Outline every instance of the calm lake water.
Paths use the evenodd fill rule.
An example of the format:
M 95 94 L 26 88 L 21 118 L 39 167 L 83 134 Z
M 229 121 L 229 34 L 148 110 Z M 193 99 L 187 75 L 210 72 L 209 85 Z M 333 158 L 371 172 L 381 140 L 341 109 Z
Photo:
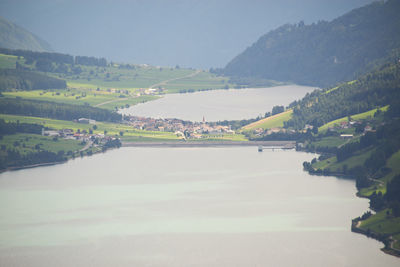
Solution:
M 158 118 L 176 118 L 194 121 L 201 121 L 204 116 L 207 121 L 232 120 L 255 118 L 260 115 L 263 116 L 267 111 L 271 111 L 273 106 L 280 105 L 286 106 L 295 100 L 301 99 L 307 92 L 313 91 L 316 87 L 312 87 L 293 85 L 266 88 L 248 89 L 240 89 L 220 90 L 182 94 L 169 94 L 158 100 L 136 105 L 126 109 L 121 110 L 120 113 L 130 115 Z
M 0 174 L 0 266 L 219 266 L 399 266 L 399 259 L 380 252 L 381 243 L 350 231 L 351 219 L 362 214 L 368 207 L 368 201 L 355 196 L 356 190 L 353 181 L 327 177 L 311 176 L 302 171 L 302 161 L 313 159 L 315 155 L 290 151 L 265 151 L 259 154 L 256 147 L 238 147 L 234 148 L 123 148 L 87 158 L 72 160 L 65 164 L 10 172 Z

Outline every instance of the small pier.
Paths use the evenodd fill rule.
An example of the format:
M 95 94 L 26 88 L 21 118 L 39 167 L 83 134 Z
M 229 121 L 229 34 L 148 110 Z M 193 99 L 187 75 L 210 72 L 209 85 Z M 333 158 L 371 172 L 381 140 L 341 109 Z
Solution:
M 296 148 L 296 144 L 294 141 L 293 143 L 289 143 L 282 146 L 260 146 L 258 147 L 258 151 L 261 152 L 265 149 L 268 149 L 273 151 L 276 150 L 289 150 L 294 149 Z

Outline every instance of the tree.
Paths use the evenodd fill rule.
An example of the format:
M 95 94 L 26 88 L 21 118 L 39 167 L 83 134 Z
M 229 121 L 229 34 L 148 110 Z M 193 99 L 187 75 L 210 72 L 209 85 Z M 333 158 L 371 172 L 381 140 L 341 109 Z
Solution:
M 36 63 L 36 69 L 40 71 L 47 72 L 51 72 L 53 70 L 53 66 L 51 62 L 52 61 L 46 60 L 38 60 Z
M 272 115 L 274 115 L 284 112 L 284 107 L 282 106 L 274 106 L 272 109 Z

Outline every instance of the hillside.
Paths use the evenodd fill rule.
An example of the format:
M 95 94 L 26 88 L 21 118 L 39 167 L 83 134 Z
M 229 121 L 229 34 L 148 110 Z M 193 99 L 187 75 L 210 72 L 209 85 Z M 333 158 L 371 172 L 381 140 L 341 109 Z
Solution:
M 399 100 L 400 88 L 400 63 L 393 64 L 388 63 L 368 74 L 361 76 L 358 80 L 351 82 L 342 84 L 337 87 L 331 89 L 317 90 L 305 96 L 302 100 L 293 102 L 289 107 L 294 109 L 292 119 L 286 123 L 286 127 L 293 127 L 297 129 L 301 129 L 307 124 L 319 127 L 327 123 L 341 118 L 368 111 L 375 108 L 383 107 Z
M 303 162 L 304 169 L 312 174 L 332 176 L 342 176 L 355 179 L 358 195 L 370 199 L 370 207 L 376 214 L 369 212 L 353 220 L 352 230 L 382 241 L 385 245 L 384 252 L 400 256 L 400 197 L 400 171 L 399 167 L 400 143 L 400 96 L 400 62 L 386 64 L 352 82 L 344 83 L 336 87 L 319 90 L 307 95 L 301 101 L 296 101 L 289 106 L 293 109 L 293 117 L 284 123 L 288 129 L 308 129 L 298 148 L 311 152 L 317 152 L 321 155 L 310 162 Z M 266 139 L 270 136 L 264 136 L 258 139 Z
M 400 1 L 390 0 L 385 2 L 380 1 L 352 11 L 330 22 L 323 21 L 310 25 L 306 25 L 302 22 L 296 25 L 285 25 L 264 35 L 250 47 L 227 64 L 226 68 L 216 71 L 222 74 L 230 76 L 235 79 L 247 77 L 293 82 L 299 84 L 323 86 L 329 86 L 339 82 L 352 80 L 359 75 L 372 69 L 375 64 L 380 64 L 389 58 L 396 58 L 399 53 L 400 43 Z
M 20 49 L 36 51 L 50 51 L 52 50 L 49 44 L 33 34 L 21 27 L 9 21 L 2 17 L 0 17 L 0 47 L 4 48 L 15 49 Z

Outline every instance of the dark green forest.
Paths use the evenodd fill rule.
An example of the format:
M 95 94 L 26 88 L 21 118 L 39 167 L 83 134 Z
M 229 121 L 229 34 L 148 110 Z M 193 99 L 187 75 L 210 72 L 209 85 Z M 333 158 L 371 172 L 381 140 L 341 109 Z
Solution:
M 113 122 L 117 122 L 121 121 L 122 117 L 120 114 L 107 110 L 99 108 L 82 105 L 75 105 L 43 101 L 22 99 L 0 98 L 0 113 L 5 114 L 9 114 L 31 116 L 49 118 L 63 120 L 75 120 L 83 117 L 99 121 Z
M 95 66 L 99 66 L 103 67 L 107 65 L 107 60 L 104 58 L 100 58 L 84 56 L 73 56 L 66 54 L 59 53 L 53 52 L 38 52 L 26 50 L 22 50 L 18 49 L 17 50 L 4 48 L 0 48 L 0 54 L 12 55 L 21 57 L 25 58 L 27 64 L 31 64 L 34 62 L 41 64 L 46 64 L 42 62 L 60 64 L 68 64 L 75 65 L 73 64 L 82 65 Z
M 12 122 L 6 122 L 2 119 L 0 119 L 0 137 L 4 135 L 8 135 L 18 133 L 24 133 L 41 134 L 42 129 L 43 127 L 42 125 L 26 123 Z
M 397 58 L 400 53 L 400 1 L 396 0 L 376 2 L 361 8 L 352 11 L 330 22 L 322 21 L 307 26 L 302 22 L 295 25 L 285 25 L 263 36 L 250 47 L 231 61 L 225 68 L 214 71 L 232 77 L 236 80 L 251 77 L 255 79 L 265 79 L 291 82 L 306 85 L 314 85 L 322 87 L 330 86 L 338 82 L 349 81 L 354 79 L 359 75 L 367 72 L 391 58 Z
M 18 69 L 0 69 L 0 91 L 10 90 L 12 89 L 23 90 L 30 91 L 28 90 L 49 89 L 66 89 L 67 85 L 65 80 L 55 78 L 47 76 L 43 74 L 31 71 L 24 70 Z
M 303 99 L 293 102 L 288 106 L 293 109 L 293 118 L 284 124 L 287 127 L 293 127 L 297 129 L 303 129 L 306 123 L 318 127 L 336 119 L 352 115 L 398 102 L 400 98 L 400 63 L 388 63 L 379 68 L 375 71 L 360 77 L 358 80 L 351 83 L 345 83 L 335 88 L 315 91 L 306 95 Z

